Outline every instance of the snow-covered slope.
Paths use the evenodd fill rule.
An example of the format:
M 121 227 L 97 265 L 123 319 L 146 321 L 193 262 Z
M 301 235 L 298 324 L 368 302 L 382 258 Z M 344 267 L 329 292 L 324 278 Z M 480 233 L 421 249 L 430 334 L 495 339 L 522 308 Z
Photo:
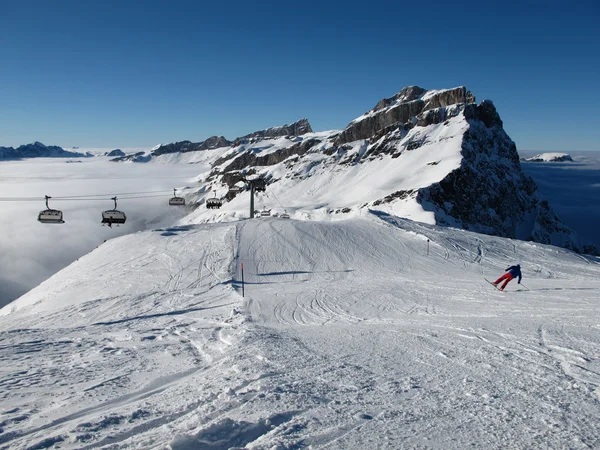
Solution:
M 390 215 L 365 211 L 364 217 L 341 221 L 318 222 L 269 218 L 158 229 L 109 240 L 0 312 L 0 447 L 5 448 L 142 448 L 146 449 L 249 448 L 257 449 L 290 448 L 592 448 L 600 446 L 600 329 L 600 260 L 554 247 L 418 223 Z M 511 283 L 503 294 L 483 280 L 495 278 L 514 262 L 521 262 L 524 274 L 523 284 Z M 242 263 L 246 298 L 241 296 Z

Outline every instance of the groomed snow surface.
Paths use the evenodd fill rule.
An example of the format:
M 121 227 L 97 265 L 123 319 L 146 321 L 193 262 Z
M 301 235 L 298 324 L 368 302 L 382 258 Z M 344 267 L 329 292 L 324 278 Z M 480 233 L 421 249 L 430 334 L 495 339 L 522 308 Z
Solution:
M 111 239 L 0 311 L 0 449 L 62 448 L 217 449 L 240 448 L 260 449 L 491 448 L 599 448 L 600 440 L 600 260 L 553 247 L 421 224 L 379 212 L 346 220 L 323 222 L 266 218 L 158 229 Z M 512 281 L 502 293 L 483 280 L 499 277 L 508 265 L 519 262 L 524 270 L 523 284 Z M 242 298 L 242 263 L 245 284 Z

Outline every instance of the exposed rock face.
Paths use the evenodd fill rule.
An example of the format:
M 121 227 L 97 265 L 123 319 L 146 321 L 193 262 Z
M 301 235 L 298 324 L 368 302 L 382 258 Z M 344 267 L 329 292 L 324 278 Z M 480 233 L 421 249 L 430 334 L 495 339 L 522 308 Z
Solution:
M 11 147 L 0 147 L 0 159 L 16 159 L 25 158 L 48 157 L 66 158 L 77 157 L 86 157 L 91 155 L 75 152 L 65 151 L 64 149 L 58 146 L 47 146 L 37 141 L 32 144 L 22 145 L 15 149 Z
M 151 160 L 151 155 L 143 151 L 142 152 L 138 152 L 132 155 L 128 155 L 117 157 L 113 159 L 109 161 L 116 162 L 123 162 L 127 161 L 138 162 L 147 162 Z
M 418 122 L 420 126 L 439 122 L 439 115 L 432 114 L 423 116 L 424 112 L 451 105 L 466 104 L 475 102 L 475 97 L 463 86 L 451 89 L 438 91 L 428 91 L 417 86 L 410 86 L 405 88 L 393 97 L 380 100 L 373 109 L 350 123 L 343 132 L 339 134 L 336 140 L 336 146 L 362 139 L 368 139 L 385 129 L 393 125 L 400 126 L 411 126 Z M 437 117 L 438 122 L 429 122 Z
M 195 143 L 188 140 L 167 144 L 162 144 L 154 149 L 149 153 L 140 152 L 133 155 L 119 155 L 110 161 L 119 162 L 129 161 L 136 162 L 148 162 L 154 157 L 165 154 L 195 152 L 195 151 L 210 150 L 231 146 L 235 147 L 240 145 L 262 139 L 266 139 L 287 136 L 299 136 L 313 131 L 307 119 L 302 119 L 292 124 L 288 124 L 278 127 L 269 128 L 265 130 L 257 131 L 239 138 L 232 142 L 221 136 L 213 136 L 201 142 Z M 276 156 L 271 158 L 277 158 Z
M 233 144 L 234 146 L 260 139 L 280 137 L 285 136 L 300 136 L 313 131 L 310 124 L 306 118 L 303 118 L 293 123 L 277 127 L 273 127 L 263 130 L 254 132 L 236 139 Z
M 502 122 L 492 102 L 486 99 L 479 106 L 467 105 L 463 112 L 470 125 L 469 130 L 463 135 L 462 152 L 463 159 L 459 168 L 451 172 L 440 182 L 419 190 L 417 199 L 425 209 L 435 211 L 438 222 L 474 231 L 506 237 L 532 240 L 577 249 L 575 233 L 563 224 L 547 203 L 539 199 L 535 182 L 522 172 L 516 146 L 502 128 Z M 529 221 L 533 221 L 533 227 L 524 225 Z
M 232 143 L 225 138 L 226 137 L 220 136 L 212 136 L 201 143 L 198 150 L 210 150 L 228 146 Z
M 105 153 L 105 156 L 112 157 L 118 157 L 125 156 L 125 153 L 120 149 L 116 149 L 109 152 Z
M 229 146 L 232 143 L 222 136 L 213 136 L 199 143 L 194 143 L 188 140 L 167 144 L 163 144 L 151 152 L 151 156 L 158 156 L 163 154 L 176 153 L 182 153 L 206 150 Z
M 229 165 L 225 167 L 224 172 L 237 171 L 247 167 L 268 166 L 277 164 L 285 160 L 294 155 L 303 155 L 315 145 L 322 141 L 315 139 L 311 139 L 293 145 L 289 147 L 276 152 L 270 153 L 264 156 L 255 155 L 253 152 L 246 152 L 235 159 Z

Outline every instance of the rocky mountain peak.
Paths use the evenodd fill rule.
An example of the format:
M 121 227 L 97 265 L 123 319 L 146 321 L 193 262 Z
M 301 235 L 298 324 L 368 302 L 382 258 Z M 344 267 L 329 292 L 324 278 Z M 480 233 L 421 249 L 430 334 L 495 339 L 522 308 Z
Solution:
M 464 105 L 476 102 L 472 93 L 463 86 L 441 90 L 426 90 L 418 86 L 408 86 L 392 97 L 380 100 L 375 107 L 350 123 L 337 137 L 336 144 L 341 145 L 361 139 L 368 139 L 391 127 L 410 129 L 416 124 L 423 126 L 434 123 L 439 123 L 446 114 L 440 114 L 434 110 L 452 105 Z M 430 111 L 435 113 L 423 115 Z
M 264 130 L 260 130 L 235 139 L 233 146 L 259 139 L 265 139 L 286 136 L 300 136 L 313 131 L 309 121 L 305 118 L 303 118 L 291 124 L 286 124 L 282 126 L 268 128 Z
M 385 98 L 379 101 L 372 111 L 378 111 L 382 109 L 386 108 L 393 104 L 406 103 L 420 98 L 427 90 L 418 86 L 409 86 L 403 88 L 400 92 L 389 98 Z

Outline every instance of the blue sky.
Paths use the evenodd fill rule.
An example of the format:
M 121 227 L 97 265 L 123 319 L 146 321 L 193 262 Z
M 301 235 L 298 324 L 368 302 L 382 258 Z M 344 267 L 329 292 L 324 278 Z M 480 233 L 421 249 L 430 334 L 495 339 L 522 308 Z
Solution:
M 409 84 L 435 90 L 464 85 L 480 100 L 493 99 L 508 131 L 519 149 L 559 151 L 600 150 L 598 105 L 600 101 L 600 8 L 597 1 L 411 2 L 209 2 L 194 1 L 64 0 L 0 0 L 0 146 L 15 146 L 37 140 L 49 145 L 92 147 L 139 147 L 187 139 L 198 142 L 214 134 L 230 138 L 307 117 L 316 131 L 344 128 L 350 121 Z

